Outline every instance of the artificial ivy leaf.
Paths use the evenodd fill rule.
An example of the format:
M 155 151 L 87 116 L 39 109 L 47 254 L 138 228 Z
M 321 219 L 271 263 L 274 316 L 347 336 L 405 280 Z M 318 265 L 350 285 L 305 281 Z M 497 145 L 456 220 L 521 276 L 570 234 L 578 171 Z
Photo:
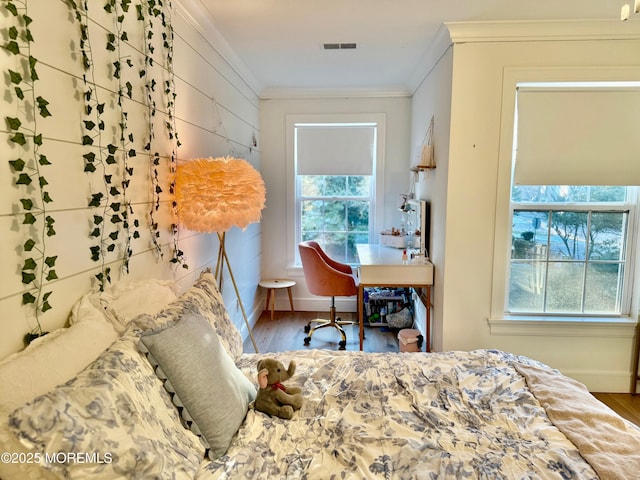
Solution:
M 36 297 L 31 294 L 32 293 L 27 292 L 23 294 L 22 299 L 22 304 L 25 305 L 35 303 L 36 299 Z
M 25 21 L 25 25 L 28 26 L 33 21 L 27 14 L 23 15 L 23 20 Z
M 112 186 L 109 191 L 110 195 L 115 196 L 120 195 L 120 192 L 118 188 Z
M 13 71 L 9 69 L 10 81 L 14 84 L 19 84 L 22 82 L 22 78 L 23 78 L 21 74 L 17 72 Z
M 158 194 L 162 193 L 163 190 L 162 189 L 159 185 L 156 185 L 155 190 L 156 194 Z
M 117 202 L 114 202 L 110 204 L 111 209 L 114 211 L 119 211 L 121 206 L 121 203 Z
M 142 5 L 136 5 L 137 19 L 137 20 L 142 21 L 146 20 L 145 19 L 144 16 L 142 12 Z
M 23 90 L 19 87 L 15 87 L 14 89 L 17 97 L 21 100 L 24 100 L 24 95 Z
M 39 156 L 39 160 L 38 160 L 40 165 L 51 165 L 51 163 L 44 154 L 40 154 Z
M 86 130 L 92 130 L 95 128 L 95 124 L 93 121 L 89 121 L 85 120 L 84 122 Z
M 35 223 L 36 221 L 36 217 L 31 213 L 26 213 L 24 217 L 23 224 L 27 225 L 31 225 Z
M 109 244 L 107 248 L 107 251 L 112 252 L 115 250 L 116 245 L 114 244 Z
M 100 122 L 99 120 L 98 126 L 99 130 L 104 131 L 105 129 L 105 122 L 101 120 Z
M 26 241 L 23 246 L 25 251 L 30 251 L 35 247 L 36 243 L 33 239 L 30 239 Z
M 50 237 L 55 235 L 56 233 L 55 229 L 51 226 L 48 226 L 46 230 L 46 235 Z
M 25 270 L 32 270 L 36 268 L 37 266 L 37 264 L 33 258 L 28 258 L 26 259 L 25 260 L 24 265 L 22 268 L 23 272 Z
M 32 273 L 22 271 L 22 283 L 24 284 L 28 284 L 32 282 L 36 279 L 36 275 Z
M 111 4 L 108 3 L 104 5 L 104 10 L 108 13 L 112 13 L 112 8 Z
M 119 215 L 113 215 L 111 218 L 111 222 L 114 224 L 121 223 L 122 221 L 122 220 Z
M 22 146 L 26 144 L 26 138 L 24 134 L 20 132 L 16 132 L 13 137 L 10 138 L 10 141 L 17 144 L 22 145 Z
M 132 96 L 132 92 L 133 88 L 131 82 L 127 81 L 125 84 L 125 86 L 127 91 L 127 95 L 131 100 Z
M 117 150 L 117 146 L 112 144 L 109 144 L 107 147 L 108 150 L 110 154 L 115 154 L 115 153 Z
M 107 165 L 115 164 L 116 162 L 115 157 L 112 155 L 108 155 L 105 160 L 105 163 L 109 164 Z
M 20 158 L 18 159 L 9 161 L 9 163 L 13 169 L 14 171 L 19 172 L 23 170 L 25 166 L 25 162 Z
M 120 37 L 120 40 L 123 41 L 128 41 L 128 37 L 127 32 L 123 32 Z
M 94 215 L 93 218 L 93 222 L 95 225 L 99 225 L 103 221 L 103 217 L 102 216 Z
M 111 233 L 110 232 L 109 237 L 114 241 L 116 241 L 118 239 L 119 233 L 118 231 L 115 231 Z
M 95 164 L 91 163 L 86 162 L 84 168 L 84 172 L 91 173 L 95 172 L 96 170 Z
M 19 129 L 21 125 L 21 121 L 17 118 L 13 117 L 5 117 L 6 122 L 9 128 L 13 130 L 17 130 Z
M 95 156 L 96 156 L 94 152 L 90 152 L 85 154 L 84 153 L 83 158 L 88 162 L 94 162 L 95 160 Z
M 45 221 L 47 226 L 51 226 L 55 223 L 55 219 L 54 218 L 50 216 L 46 216 Z
M 90 236 L 91 237 L 99 237 L 101 232 L 99 228 L 95 228 L 91 231 Z
M 42 145 L 42 134 L 36 134 L 38 135 L 34 135 L 33 138 L 34 144 L 40 146 Z
M 82 139 L 82 145 L 91 145 L 93 144 L 93 140 L 90 136 L 86 135 L 84 135 Z
M 57 256 L 53 256 L 49 257 L 46 257 L 44 262 L 48 267 L 53 268 L 55 265 L 57 258 Z
M 93 194 L 92 195 L 91 200 L 88 205 L 88 206 L 93 207 L 99 207 L 102 199 L 103 195 L 100 191 L 99 193 Z
M 27 174 L 25 173 L 21 173 L 16 181 L 16 185 L 29 185 L 32 181 L 31 177 Z
M 111 51 L 115 51 L 116 49 L 113 43 L 107 43 L 106 48 L 107 50 Z
M 136 150 L 134 149 L 130 149 L 128 153 L 128 156 L 131 157 L 135 157 L 136 155 Z
M 40 187 L 42 187 L 46 185 L 48 185 L 48 183 L 47 181 L 44 177 L 40 176 L 39 179 L 39 183 Z
M 114 72 L 113 74 L 114 78 L 119 79 L 120 77 L 120 62 L 118 61 L 114 62 L 113 63 L 114 68 Z
M 20 51 L 18 43 L 14 40 L 11 40 L 3 47 L 10 52 L 15 55 L 18 55 Z
M 91 255 L 91 259 L 94 261 L 98 261 L 100 257 L 100 247 L 98 246 L 92 246 L 91 248 L 90 246 Z
M 102 114 L 103 114 L 105 105 L 103 102 L 102 104 L 98 104 L 96 107 L 99 113 Z
M 22 204 L 24 210 L 31 210 L 33 207 L 33 201 L 30 199 L 20 199 L 20 201 Z
M 47 110 L 47 105 L 50 103 L 41 96 L 38 96 L 36 99 L 37 106 L 40 112 L 40 115 L 43 117 L 51 116 L 51 113 Z
M 48 192 L 45 191 L 42 198 L 44 203 L 50 203 L 53 201 Z
M 42 305 L 41 310 L 43 313 L 51 309 L 52 309 L 52 307 L 49 302 L 44 301 Z
M 112 175 L 104 175 L 104 179 L 106 184 L 111 184 L 112 180 Z
M 27 42 L 33 42 L 34 40 L 30 29 L 26 29 L 25 32 L 25 38 Z
M 140 235 L 138 231 L 134 231 L 133 238 L 136 239 L 140 238 Z
M 127 65 L 131 68 L 133 67 L 133 63 L 131 59 L 127 59 L 126 61 Z
M 30 75 L 32 81 L 35 81 L 39 79 L 39 78 L 35 69 L 35 66 L 37 62 L 36 58 L 30 55 L 29 57 Z

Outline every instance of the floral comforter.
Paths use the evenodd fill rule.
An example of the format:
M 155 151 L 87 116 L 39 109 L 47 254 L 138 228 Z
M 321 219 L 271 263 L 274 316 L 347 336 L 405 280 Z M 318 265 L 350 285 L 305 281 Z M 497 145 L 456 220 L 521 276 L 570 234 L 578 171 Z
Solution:
M 278 358 L 287 366 L 292 358 L 298 363 L 296 373 L 288 384 L 302 386 L 306 402 L 292 420 L 280 420 L 251 409 L 226 455 L 216 461 L 203 463 L 197 475 L 198 479 L 236 478 L 329 479 L 337 478 L 396 479 L 474 478 L 481 479 L 590 479 L 599 477 L 572 443 L 549 420 L 544 409 L 528 388 L 524 378 L 514 367 L 519 364 L 548 368 L 529 359 L 493 350 L 428 354 L 379 354 L 308 350 L 266 355 Z M 258 355 L 242 355 L 238 365 L 248 374 L 255 377 Z

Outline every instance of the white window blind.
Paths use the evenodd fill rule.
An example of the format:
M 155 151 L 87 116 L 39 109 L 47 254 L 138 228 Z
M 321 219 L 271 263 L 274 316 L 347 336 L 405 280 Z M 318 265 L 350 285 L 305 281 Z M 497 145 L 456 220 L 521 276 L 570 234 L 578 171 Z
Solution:
M 640 90 L 636 88 L 559 88 L 519 87 L 517 98 L 517 112 L 516 157 L 514 179 L 515 185 L 640 185 Z
M 295 136 L 297 159 L 297 175 L 372 175 L 373 170 L 376 136 L 375 138 L 376 128 L 374 124 L 347 125 L 343 124 L 297 124 L 295 128 L 296 136 Z

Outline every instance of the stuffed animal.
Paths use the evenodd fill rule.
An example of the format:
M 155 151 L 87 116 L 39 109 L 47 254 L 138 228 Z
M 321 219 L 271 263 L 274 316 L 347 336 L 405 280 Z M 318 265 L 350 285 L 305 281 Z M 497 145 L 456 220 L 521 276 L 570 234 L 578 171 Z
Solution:
M 303 402 L 303 398 L 300 387 L 286 387 L 281 383 L 292 377 L 295 372 L 296 366 L 295 361 L 291 361 L 287 370 L 282 363 L 274 359 L 264 359 L 259 361 L 257 365 L 259 390 L 254 405 L 255 409 L 262 412 L 285 419 L 291 419 L 295 411 L 301 408 Z

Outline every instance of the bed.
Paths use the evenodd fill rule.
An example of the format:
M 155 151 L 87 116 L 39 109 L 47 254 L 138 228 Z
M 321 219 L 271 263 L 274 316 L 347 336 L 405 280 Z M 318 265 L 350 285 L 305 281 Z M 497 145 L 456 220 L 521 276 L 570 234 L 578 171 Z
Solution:
M 0 462 L 0 476 L 5 480 L 16 478 L 57 478 L 336 479 L 340 478 L 421 479 L 449 478 L 472 479 L 618 479 L 635 478 L 640 469 L 640 430 L 591 396 L 583 385 L 534 360 L 496 350 L 431 353 L 365 353 L 308 349 L 274 354 L 243 354 L 241 339 L 227 315 L 211 274 L 207 272 L 181 297 L 160 294 L 167 302 L 159 308 L 147 292 L 148 304 L 132 307 L 131 300 L 141 296 L 134 286 L 121 297 L 92 310 L 91 305 L 100 301 L 94 296 L 73 314 L 69 331 L 91 322 L 92 339 L 97 328 L 114 327 L 113 338 L 101 332 L 102 344 L 92 348 L 97 354 L 68 369 L 68 378 L 60 385 L 40 385 L 25 392 L 25 365 L 53 364 L 56 352 L 69 351 L 54 339 L 32 349 L 49 349 L 44 359 L 24 361 L 30 349 L 0 364 L 0 381 L 7 389 L 0 405 L 0 450 L 14 454 Z M 214 363 L 203 371 L 193 363 L 181 375 L 188 385 L 205 392 L 204 421 L 185 391 L 170 383 L 173 365 L 158 365 L 158 360 L 141 346 L 141 336 L 167 332 L 189 315 L 204 318 L 217 346 Z M 293 359 L 298 369 L 287 384 L 301 387 L 306 401 L 290 421 L 255 411 L 249 402 L 235 414 L 229 407 L 239 405 L 223 397 L 229 372 L 246 389 L 256 389 L 257 361 L 268 356 L 288 364 Z M 214 418 L 212 429 L 228 424 L 232 415 L 239 419 L 216 456 L 206 421 Z M 205 364 L 196 344 L 168 356 L 192 355 Z M 37 383 L 45 383 L 46 372 L 40 371 Z

